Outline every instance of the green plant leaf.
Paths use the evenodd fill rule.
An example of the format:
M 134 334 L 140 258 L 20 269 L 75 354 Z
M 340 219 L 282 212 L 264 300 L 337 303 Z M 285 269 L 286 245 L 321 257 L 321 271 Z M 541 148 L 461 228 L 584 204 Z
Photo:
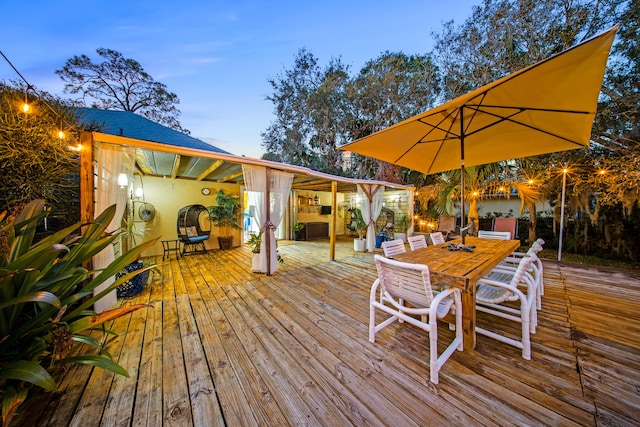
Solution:
M 79 334 L 75 334 L 72 336 L 72 340 L 78 342 L 97 348 L 100 352 L 102 354 L 112 360 L 113 358 L 110 353 L 106 350 L 98 340 L 93 337 L 85 335 Z
M 29 302 L 33 302 L 46 303 L 51 305 L 59 309 L 61 305 L 60 301 L 57 296 L 49 292 L 43 291 L 26 294 L 16 297 L 8 301 L 0 302 L 0 309 L 10 306 L 23 303 Z
M 14 415 L 19 407 L 26 398 L 28 393 L 28 388 L 24 387 L 20 387 L 16 390 L 13 386 L 8 386 L 5 392 L 2 404 L 2 426 L 9 426 Z
M 85 356 L 76 356 L 64 359 L 62 363 L 71 364 L 85 364 L 95 366 L 100 368 L 105 369 L 128 378 L 130 377 L 127 371 L 121 366 L 115 362 L 107 358 L 100 356 L 93 356 L 87 355 Z
M 23 360 L 18 360 L 0 367 L 0 378 L 25 381 L 41 387 L 50 391 L 57 391 L 57 385 L 51 376 L 41 365 L 36 362 Z

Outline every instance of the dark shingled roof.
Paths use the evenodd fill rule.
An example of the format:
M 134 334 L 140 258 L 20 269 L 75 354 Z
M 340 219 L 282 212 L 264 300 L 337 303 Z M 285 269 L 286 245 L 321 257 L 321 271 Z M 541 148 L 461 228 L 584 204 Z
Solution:
M 99 132 L 169 145 L 194 149 L 197 149 L 226 154 L 232 154 L 205 142 L 160 124 L 129 111 L 106 110 L 91 108 L 75 108 L 81 124 L 89 124 L 93 122 L 100 127 Z

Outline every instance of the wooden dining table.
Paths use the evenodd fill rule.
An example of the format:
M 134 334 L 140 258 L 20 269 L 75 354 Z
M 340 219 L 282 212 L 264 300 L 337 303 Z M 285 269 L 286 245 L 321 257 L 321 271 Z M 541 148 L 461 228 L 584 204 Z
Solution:
M 468 349 L 476 348 L 476 335 L 475 331 L 476 319 L 475 298 L 477 281 L 485 275 L 513 252 L 519 248 L 521 244 L 519 240 L 505 240 L 481 238 L 467 236 L 465 240 L 465 246 L 474 247 L 471 251 L 459 250 L 449 250 L 449 244 L 462 244 L 460 237 L 441 245 L 434 245 L 397 255 L 392 257 L 398 261 L 428 265 L 430 273 L 431 281 L 434 285 L 443 284 L 462 289 L 463 319 L 463 339 L 464 347 Z

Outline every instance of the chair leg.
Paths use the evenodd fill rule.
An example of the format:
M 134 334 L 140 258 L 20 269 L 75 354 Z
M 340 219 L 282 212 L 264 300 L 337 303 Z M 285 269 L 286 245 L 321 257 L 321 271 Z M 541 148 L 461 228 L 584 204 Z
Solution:
M 521 305 L 521 315 L 522 323 L 521 321 L 522 339 L 522 357 L 526 360 L 531 360 L 530 326 L 530 315 L 529 308 L 526 303 L 523 302 Z
M 371 343 L 375 343 L 375 333 L 376 335 L 375 326 L 375 306 L 371 305 L 370 306 L 370 313 L 369 334 L 369 340 Z
M 436 323 L 436 327 L 431 327 L 429 332 L 430 344 L 430 379 L 433 384 L 438 384 L 439 380 L 438 351 L 437 328 L 437 322 L 433 322 Z

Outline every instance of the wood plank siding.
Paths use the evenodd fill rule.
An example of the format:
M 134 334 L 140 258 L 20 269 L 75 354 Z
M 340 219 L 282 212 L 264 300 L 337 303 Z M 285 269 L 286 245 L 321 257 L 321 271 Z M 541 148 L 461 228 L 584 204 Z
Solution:
M 429 383 L 428 335 L 408 324 L 395 324 L 378 333 L 375 345 L 368 342 L 369 290 L 376 276 L 372 255 L 353 252 L 351 239 L 338 239 L 335 261 L 330 263 L 328 242 L 280 242 L 279 251 L 286 263 L 271 277 L 250 272 L 250 249 L 244 247 L 166 260 L 157 258 L 162 274 L 153 274 L 143 293 L 120 304 L 149 303 L 149 307 L 117 320 L 110 326 L 121 335 L 108 338 L 107 349 L 115 359 L 129 371 L 130 379 L 88 366 L 72 366 L 64 375 L 60 393 L 35 393 L 15 425 L 34 426 L 281 426 L 290 425 L 329 426 L 525 425 L 602 426 L 638 425 L 640 410 L 640 280 L 624 272 L 587 269 L 549 261 L 544 262 L 545 293 L 537 331 L 532 337 L 532 361 L 521 359 L 521 350 L 478 335 L 477 349 L 454 353 L 440 372 L 440 385 Z M 488 322 L 507 322 L 478 313 L 478 325 Z M 441 324 L 439 334 L 448 338 L 454 333 Z M 505 324 L 504 328 L 517 331 L 520 326 Z

